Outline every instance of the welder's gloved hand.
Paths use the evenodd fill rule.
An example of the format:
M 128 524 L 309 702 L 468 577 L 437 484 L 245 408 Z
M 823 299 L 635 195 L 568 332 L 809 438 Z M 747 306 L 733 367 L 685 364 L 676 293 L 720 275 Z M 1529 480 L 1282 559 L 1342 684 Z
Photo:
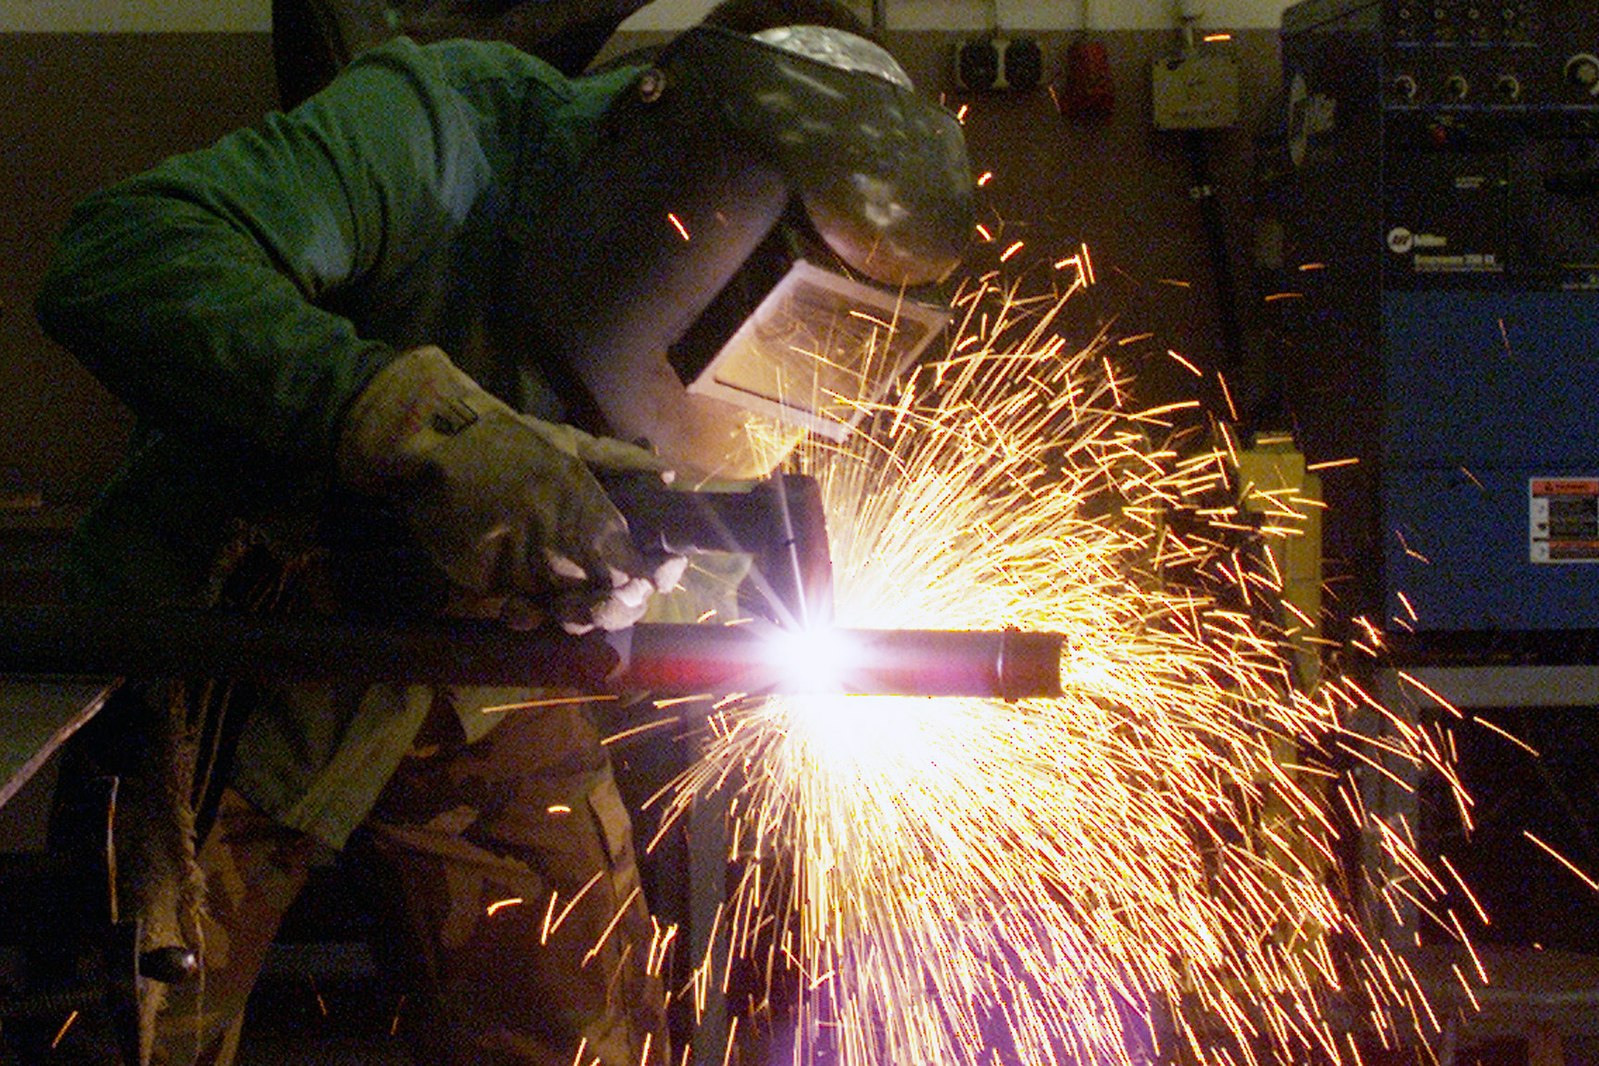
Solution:
M 646 558 L 630 540 L 626 521 L 605 494 L 591 469 L 650 470 L 670 481 L 665 465 L 644 450 L 516 413 L 457 368 L 441 349 L 430 346 L 409 350 L 377 374 L 353 405 L 345 420 L 337 457 L 339 476 L 346 485 L 392 499 L 401 510 L 414 537 L 456 586 L 480 596 L 528 599 L 554 616 L 569 633 L 627 628 L 642 616 L 653 593 L 675 587 L 687 561 L 663 550 Z

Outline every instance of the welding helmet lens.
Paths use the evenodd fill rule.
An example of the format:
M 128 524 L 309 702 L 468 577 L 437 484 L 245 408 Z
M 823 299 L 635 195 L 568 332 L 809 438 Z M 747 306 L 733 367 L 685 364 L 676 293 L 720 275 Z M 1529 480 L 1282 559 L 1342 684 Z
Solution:
M 898 62 L 887 50 L 867 39 L 843 29 L 817 25 L 799 25 L 778 27 L 754 32 L 753 39 L 839 69 L 874 75 L 907 91 L 915 91 L 911 79 Z
M 665 47 L 632 93 L 614 104 L 574 181 L 528 230 L 518 288 L 529 357 L 564 367 L 603 417 L 595 429 L 628 439 L 647 438 L 672 462 L 731 476 L 759 476 L 807 431 L 840 438 L 948 320 L 929 289 L 956 267 L 972 231 L 972 184 L 959 126 L 945 110 L 913 94 L 902 69 L 877 45 L 841 31 L 797 26 L 754 37 L 701 25 Z

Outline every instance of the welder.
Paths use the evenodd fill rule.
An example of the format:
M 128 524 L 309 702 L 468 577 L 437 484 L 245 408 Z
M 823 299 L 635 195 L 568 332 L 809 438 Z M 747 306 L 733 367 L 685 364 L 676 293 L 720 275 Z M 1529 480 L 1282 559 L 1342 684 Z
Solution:
M 690 393 L 680 354 L 695 337 L 719 350 L 788 259 L 839 279 L 800 278 L 838 304 L 864 283 L 901 298 L 950 274 L 970 231 L 970 178 L 958 130 L 842 6 L 733 0 L 648 59 L 572 80 L 506 44 L 392 40 L 363 53 L 308 102 L 91 196 L 74 212 L 40 292 L 40 321 L 139 417 L 129 459 L 74 536 L 71 581 L 84 602 L 397 617 L 460 614 L 582 631 L 627 628 L 650 612 L 696 614 L 724 600 L 748 563 L 731 558 L 688 606 L 667 597 L 686 563 L 664 543 L 637 543 L 602 481 L 760 475 L 783 458 L 759 429 L 782 396 L 741 408 L 738 384 Z M 189 945 L 201 953 L 204 978 L 149 997 L 153 1062 L 228 1062 L 238 1046 L 243 1006 L 283 916 L 315 865 L 346 845 L 366 851 L 390 876 L 408 937 L 385 939 L 378 958 L 406 988 L 400 1020 L 419 1062 L 643 1065 L 672 1062 L 627 812 L 593 723 L 580 705 L 486 715 L 529 692 L 391 685 L 226 686 L 193 680 L 133 682 L 71 745 L 62 779 L 115 772 L 135 813 L 120 820 L 125 905 L 138 909 L 145 946 Z M 811 404 L 809 429 L 849 419 Z

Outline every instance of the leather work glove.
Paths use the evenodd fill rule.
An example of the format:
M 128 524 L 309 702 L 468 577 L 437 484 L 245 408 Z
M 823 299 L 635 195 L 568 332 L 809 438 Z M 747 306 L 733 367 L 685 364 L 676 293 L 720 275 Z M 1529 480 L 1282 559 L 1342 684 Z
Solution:
M 477 595 L 528 599 L 548 609 L 569 633 L 628 628 L 641 617 L 652 594 L 675 587 L 687 560 L 664 550 L 645 558 L 630 539 L 626 520 L 608 498 L 592 470 L 648 470 L 672 479 L 659 460 L 641 449 L 520 414 L 482 389 L 437 347 L 410 349 L 374 377 L 347 414 L 336 458 L 342 483 L 395 501 L 416 540 L 455 585 Z M 526 605 L 505 611 L 514 625 Z

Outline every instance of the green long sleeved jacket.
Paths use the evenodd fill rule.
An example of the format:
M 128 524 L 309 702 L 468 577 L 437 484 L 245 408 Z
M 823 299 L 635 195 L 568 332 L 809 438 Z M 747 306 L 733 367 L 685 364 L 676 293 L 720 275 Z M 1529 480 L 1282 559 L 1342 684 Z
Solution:
M 629 68 L 575 81 L 508 45 L 460 41 L 421 46 L 401 37 L 364 54 L 308 103 L 95 194 L 76 208 L 43 283 L 36 308 L 42 325 L 135 412 L 138 420 L 129 458 L 76 532 L 71 574 L 81 597 L 122 604 L 201 603 L 218 554 L 243 522 L 269 530 L 286 545 L 309 541 L 335 487 L 333 457 L 344 411 L 374 374 L 407 347 L 437 343 L 489 388 L 505 394 L 520 372 L 497 355 L 487 318 L 518 228 L 533 225 L 592 142 L 608 104 L 638 76 Z M 375 686 L 358 694 L 323 691 L 285 694 L 282 705 L 254 713 L 240 751 L 236 781 L 250 798 L 288 823 L 338 845 L 363 816 L 410 743 L 431 699 L 425 690 Z

